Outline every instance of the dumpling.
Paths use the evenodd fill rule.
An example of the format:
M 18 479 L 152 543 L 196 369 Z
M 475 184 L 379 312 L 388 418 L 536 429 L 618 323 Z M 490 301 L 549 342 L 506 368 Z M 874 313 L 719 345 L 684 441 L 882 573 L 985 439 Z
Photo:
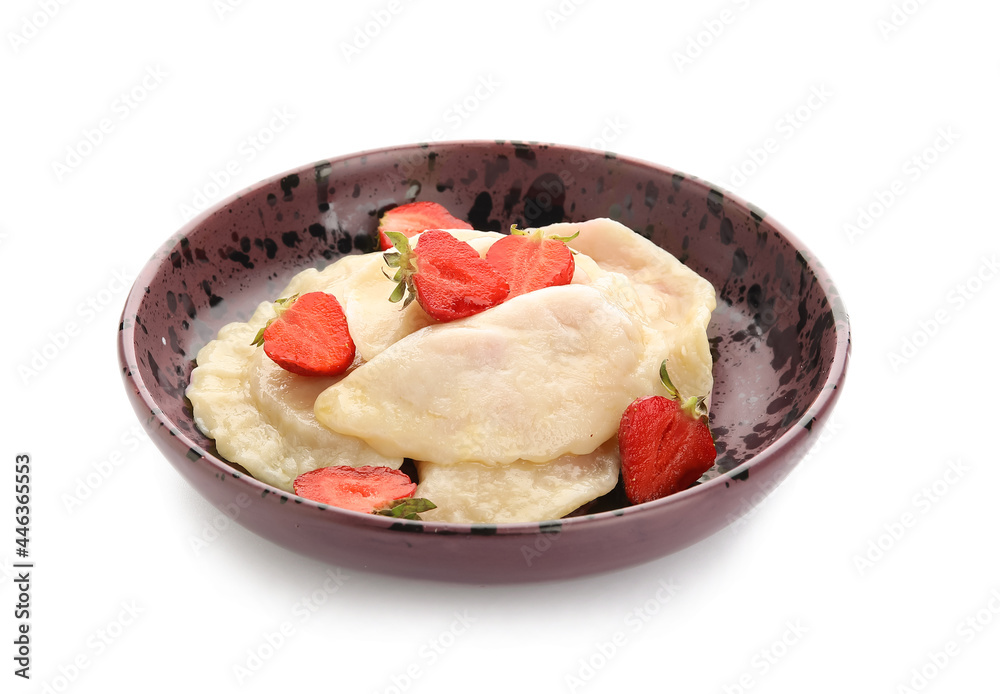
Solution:
M 417 461 L 419 482 L 415 496 L 430 499 L 439 507 L 421 514 L 422 520 L 461 523 L 497 523 L 539 521 L 558 519 L 615 488 L 619 477 L 619 463 L 617 439 L 613 438 L 588 455 L 566 455 L 543 464 L 521 461 L 499 466 L 471 462 L 448 465 Z
M 199 351 L 187 395 L 192 404 L 195 421 L 201 431 L 215 440 L 218 451 L 226 459 L 242 466 L 257 479 L 290 492 L 296 476 L 317 468 L 335 465 L 370 465 L 397 468 L 402 464 L 402 456 L 383 456 L 359 439 L 335 433 L 317 422 L 314 413 L 316 395 L 343 377 L 321 378 L 299 376 L 283 370 L 267 357 L 262 348 L 250 345 L 258 330 L 275 314 L 271 302 L 260 306 L 248 322 L 228 324 L 221 329 L 218 336 Z M 307 283 L 299 282 L 299 291 L 312 291 Z
M 711 283 L 686 266 L 671 254 L 627 227 L 613 220 L 602 218 L 578 223 L 560 223 L 545 227 L 546 233 L 567 236 L 580 232 L 577 237 L 567 242 L 569 246 L 592 259 L 604 270 L 624 274 L 633 285 L 639 297 L 650 327 L 664 337 L 664 351 L 660 360 L 665 358 L 672 381 L 684 399 L 691 396 L 710 396 L 713 383 L 711 353 L 706 332 L 716 303 L 715 290 Z
M 430 326 L 405 337 L 322 393 L 316 400 L 316 419 L 335 432 L 361 438 L 385 456 L 404 456 L 446 464 L 473 462 L 504 465 L 520 459 L 542 463 L 567 454 L 588 454 L 615 434 L 622 412 L 634 398 L 655 388 L 656 372 L 645 363 L 647 335 L 637 297 L 622 276 L 612 273 L 591 284 L 572 284 L 533 291 L 463 320 Z

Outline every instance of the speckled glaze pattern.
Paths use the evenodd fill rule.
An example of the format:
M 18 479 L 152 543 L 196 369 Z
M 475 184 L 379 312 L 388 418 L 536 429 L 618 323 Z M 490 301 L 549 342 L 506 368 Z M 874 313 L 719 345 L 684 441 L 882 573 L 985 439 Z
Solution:
M 455 581 L 502 582 L 550 580 L 612 570 L 654 559 L 697 542 L 742 516 L 779 483 L 812 444 L 811 435 L 833 406 L 845 377 L 850 348 L 848 317 L 831 279 L 800 242 L 762 211 L 708 183 L 661 166 L 604 152 L 540 143 L 464 141 L 396 147 L 317 162 L 260 183 L 236 195 L 189 223 L 163 246 L 141 272 L 127 300 L 120 325 L 119 356 L 126 388 L 137 414 L 164 455 L 205 497 L 220 508 L 240 499 L 240 523 L 279 544 L 338 565 L 394 573 L 404 561 L 408 576 Z M 437 201 L 478 229 L 499 230 L 606 216 L 620 221 L 671 252 L 715 285 L 719 299 L 709 332 L 715 364 L 712 419 L 719 455 L 717 463 L 693 489 L 641 506 L 617 508 L 539 524 L 461 525 L 400 521 L 341 510 L 299 498 L 259 482 L 218 456 L 211 441 L 197 430 L 184 393 L 197 351 L 227 322 L 246 319 L 260 301 L 273 300 L 292 275 L 309 266 L 321 268 L 345 254 L 371 252 L 376 246 L 377 219 L 387 208 L 414 200 Z

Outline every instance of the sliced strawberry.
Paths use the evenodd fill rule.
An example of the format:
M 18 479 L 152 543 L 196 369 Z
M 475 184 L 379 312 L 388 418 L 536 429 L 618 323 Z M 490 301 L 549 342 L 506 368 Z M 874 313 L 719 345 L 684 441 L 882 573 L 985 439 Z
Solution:
M 343 372 L 353 363 L 355 356 L 355 345 L 350 335 L 344 311 L 334 295 L 321 292 L 313 292 L 276 302 L 279 315 L 268 324 L 256 337 L 253 344 L 263 344 L 264 351 L 273 361 L 286 370 L 303 376 L 332 376 Z
M 654 500 L 688 488 L 713 466 L 716 458 L 715 444 L 708 425 L 708 418 L 703 397 L 691 397 L 682 403 L 678 402 L 679 393 L 669 377 L 666 359 L 661 364 L 659 374 L 661 382 L 670 397 L 648 396 L 633 401 L 625 411 L 620 422 L 618 435 L 623 479 L 627 498 L 634 504 Z
M 506 280 L 510 287 L 509 298 L 542 288 L 567 284 L 572 280 L 575 269 L 573 256 L 565 241 L 572 237 L 545 237 L 539 229 L 529 233 L 512 226 L 511 234 L 493 243 L 486 255 L 486 259 Z
M 416 486 L 404 472 L 381 466 L 367 466 L 355 467 L 342 465 L 321 468 L 299 475 L 293 482 L 294 491 L 299 496 L 340 508 L 368 513 L 375 512 L 396 500 L 413 497 Z
M 658 499 L 688 488 L 715 463 L 716 453 L 714 442 L 705 417 L 695 414 L 692 408 L 662 396 L 647 396 L 635 400 L 624 412 L 619 429 L 619 443 L 622 471 L 626 495 L 631 503 L 636 504 Z
M 473 229 L 470 224 L 451 215 L 447 209 L 438 203 L 426 201 L 419 201 L 402 205 L 389 210 L 382 215 L 379 226 L 380 240 L 380 250 L 385 251 L 394 247 L 384 232 L 394 232 L 401 233 L 408 237 L 429 229 Z
M 433 229 L 421 233 L 412 251 L 405 235 L 395 232 L 388 233 L 397 250 L 385 253 L 386 264 L 398 269 L 393 278 L 398 284 L 389 301 L 400 301 L 406 295 L 405 307 L 415 298 L 424 310 L 435 319 L 444 322 L 470 316 L 503 302 L 509 294 L 509 285 L 471 245 L 457 239 L 445 231 Z

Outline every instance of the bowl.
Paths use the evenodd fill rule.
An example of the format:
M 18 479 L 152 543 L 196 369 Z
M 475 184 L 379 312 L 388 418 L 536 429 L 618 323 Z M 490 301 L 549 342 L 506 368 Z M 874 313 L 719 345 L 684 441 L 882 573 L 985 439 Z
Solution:
M 125 304 L 119 330 L 119 359 L 127 393 L 138 417 L 163 455 L 201 495 L 247 528 L 285 548 L 344 567 L 394 574 L 405 564 L 408 577 L 482 583 L 556 580 L 618 569 L 656 559 L 700 541 L 743 516 L 771 492 L 803 456 L 832 409 L 844 381 L 850 348 L 848 317 L 830 277 L 807 249 L 767 213 L 717 187 L 666 167 L 605 152 L 552 144 L 497 141 L 457 141 L 392 147 L 318 161 L 251 186 L 193 219 L 159 249 L 139 274 Z M 291 277 L 306 267 L 322 267 L 346 254 L 375 250 L 378 218 L 386 208 L 414 200 L 435 200 L 482 231 L 606 217 L 618 220 L 669 251 L 715 285 L 719 299 L 708 334 L 715 362 L 711 422 L 719 453 L 716 465 L 690 490 L 637 506 L 615 505 L 551 522 L 470 525 L 403 520 L 342 510 L 292 495 L 255 479 L 218 455 L 212 442 L 196 428 L 185 391 L 197 352 L 226 323 L 247 318 L 259 302 L 273 300 Z

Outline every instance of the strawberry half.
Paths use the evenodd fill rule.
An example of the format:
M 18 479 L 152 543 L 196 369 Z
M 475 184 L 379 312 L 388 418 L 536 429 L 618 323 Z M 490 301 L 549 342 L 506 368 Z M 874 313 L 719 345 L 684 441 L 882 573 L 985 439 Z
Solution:
M 406 296 L 404 307 L 415 299 L 428 314 L 439 321 L 445 322 L 473 315 L 503 302 L 509 294 L 509 286 L 502 276 L 468 243 L 458 240 L 446 231 L 434 229 L 422 232 L 412 250 L 407 237 L 400 232 L 387 233 L 396 250 L 384 254 L 387 265 L 398 270 L 391 279 L 398 283 L 389 300 L 397 303 Z
M 494 243 L 487 252 L 486 259 L 506 280 L 510 287 L 509 298 L 547 287 L 569 284 L 576 268 L 572 253 L 565 242 L 574 238 L 578 233 L 570 237 L 544 236 L 542 230 L 524 231 L 513 225 L 510 234 Z
M 693 397 L 682 403 L 664 396 L 646 396 L 633 401 L 625 411 L 620 422 L 618 437 L 624 486 L 627 498 L 634 504 L 655 500 L 686 489 L 696 482 L 715 463 L 716 453 L 714 441 L 709 428 L 707 415 L 703 411 L 702 399 Z M 676 397 L 676 391 L 670 383 L 665 368 L 661 366 L 661 376 L 667 389 Z
M 266 355 L 285 370 L 304 376 L 332 376 L 344 372 L 353 363 L 355 356 L 355 345 L 349 333 L 346 317 L 340 304 L 333 295 L 321 292 L 314 292 L 279 300 L 276 304 L 278 316 L 267 324 L 257 335 L 252 344 L 262 344 Z
M 429 229 L 473 229 L 470 224 L 451 215 L 447 209 L 438 203 L 426 201 L 418 201 L 399 206 L 385 212 L 380 219 L 379 227 L 380 241 L 380 250 L 384 251 L 392 248 L 393 244 L 386 235 L 386 231 L 401 233 L 408 237 Z
M 299 475 L 293 482 L 294 491 L 297 495 L 332 506 L 367 513 L 377 512 L 397 500 L 411 498 L 417 487 L 404 472 L 381 466 L 367 466 L 355 467 L 342 465 L 321 468 Z

